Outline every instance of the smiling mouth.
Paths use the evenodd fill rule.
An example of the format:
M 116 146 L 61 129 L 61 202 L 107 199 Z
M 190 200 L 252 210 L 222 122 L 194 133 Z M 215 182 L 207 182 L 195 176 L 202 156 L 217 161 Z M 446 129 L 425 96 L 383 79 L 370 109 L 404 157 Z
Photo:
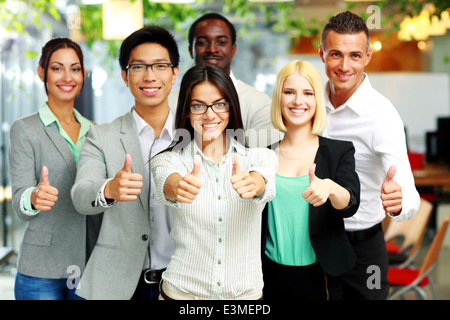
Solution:
M 218 127 L 220 123 L 213 123 L 209 124 L 202 124 L 202 127 L 206 130 L 212 130 L 218 128 Z
M 62 86 L 57 86 L 63 91 L 69 92 L 71 91 L 76 87 L 74 86 L 60 85 Z
M 302 115 L 306 113 L 307 111 L 307 109 L 305 108 L 289 108 L 290 111 L 295 115 Z
M 347 80 L 352 76 L 349 74 L 342 74 L 336 73 L 337 77 L 341 80 Z
M 156 94 L 160 89 L 161 88 L 141 88 L 141 89 L 145 94 L 152 95 Z

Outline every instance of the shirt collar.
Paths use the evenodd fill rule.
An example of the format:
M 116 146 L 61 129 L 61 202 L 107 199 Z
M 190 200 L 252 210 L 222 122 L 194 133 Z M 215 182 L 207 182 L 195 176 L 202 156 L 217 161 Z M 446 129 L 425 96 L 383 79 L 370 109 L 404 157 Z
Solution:
M 166 134 L 169 136 L 171 141 L 173 140 L 174 136 L 174 125 L 173 114 L 171 110 L 169 110 L 169 114 L 166 121 L 162 131 L 161 132 L 161 136 L 162 136 Z M 141 116 L 136 112 L 134 108 L 133 109 L 132 114 L 136 124 L 138 132 L 138 134 L 142 134 L 141 133 L 144 129 L 148 127 L 149 128 L 154 132 L 153 128 L 141 118 Z
M 38 111 L 39 115 L 40 118 L 42 122 L 46 127 L 50 125 L 55 122 L 59 128 L 61 127 L 58 120 L 49 107 L 47 103 L 46 103 L 40 107 Z M 85 119 L 75 108 L 73 108 L 73 112 L 75 117 L 80 124 L 81 125 L 80 129 L 80 133 L 79 136 L 82 136 L 86 134 L 92 124 L 89 120 Z
M 238 90 L 238 84 L 239 80 L 235 77 L 234 73 L 230 70 L 230 77 L 236 89 L 237 92 Z
M 364 73 L 364 79 L 360 86 L 346 102 L 342 105 L 335 109 L 332 104 L 329 97 L 329 80 L 326 85 L 325 104 L 329 112 L 334 112 L 334 110 L 339 110 L 343 109 L 347 107 L 354 111 L 357 115 L 361 115 L 363 113 L 365 106 L 365 102 L 368 96 L 368 91 L 372 88 L 367 74 Z

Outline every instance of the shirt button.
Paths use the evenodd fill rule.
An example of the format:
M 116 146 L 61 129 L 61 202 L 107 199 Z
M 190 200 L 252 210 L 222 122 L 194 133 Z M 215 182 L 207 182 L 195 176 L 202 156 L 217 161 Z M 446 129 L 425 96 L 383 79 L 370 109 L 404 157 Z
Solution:
M 221 198 L 220 194 L 218 197 L 218 200 L 222 199 Z
M 222 238 L 219 238 L 218 241 L 220 243 L 222 243 Z
M 216 178 L 216 182 L 219 182 L 219 180 L 220 179 Z
M 221 222 L 224 220 L 220 217 L 219 219 L 218 217 L 218 221 Z
M 217 282 L 217 286 L 221 286 L 221 282 Z
M 148 235 L 144 234 L 143 236 L 142 234 L 142 239 L 143 241 L 147 241 L 148 239 Z

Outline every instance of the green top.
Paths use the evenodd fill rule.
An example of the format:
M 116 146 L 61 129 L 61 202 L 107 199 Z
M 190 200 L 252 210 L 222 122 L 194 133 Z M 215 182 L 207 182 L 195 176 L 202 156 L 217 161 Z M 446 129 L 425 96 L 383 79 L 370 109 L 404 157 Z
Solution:
M 276 196 L 268 205 L 268 225 L 269 235 L 266 242 L 266 255 L 273 261 L 280 264 L 292 266 L 304 266 L 312 264 L 317 260 L 309 236 L 309 203 L 305 201 L 301 194 L 309 187 L 309 175 L 297 177 L 286 177 L 276 174 Z
M 72 139 L 68 135 L 61 126 L 58 120 L 49 107 L 47 103 L 39 108 L 38 112 L 41 120 L 45 127 L 49 126 L 54 122 L 56 122 L 60 135 L 65 139 L 69 146 L 74 156 L 76 164 L 78 162 L 81 149 L 85 141 L 87 133 L 92 124 L 92 122 L 83 117 L 76 109 L 73 109 L 73 112 L 77 120 L 81 126 L 79 131 L 79 135 L 76 143 L 73 143 Z M 31 195 L 32 189 L 30 189 L 23 195 L 23 206 L 25 210 L 31 212 L 38 213 L 39 211 L 32 209 L 31 200 Z

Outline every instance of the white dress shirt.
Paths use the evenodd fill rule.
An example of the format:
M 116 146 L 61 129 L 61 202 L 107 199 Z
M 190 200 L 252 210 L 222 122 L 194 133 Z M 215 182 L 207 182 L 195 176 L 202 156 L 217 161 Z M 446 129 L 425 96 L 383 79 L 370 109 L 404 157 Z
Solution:
M 266 203 L 275 196 L 275 177 L 278 161 L 274 151 L 266 148 L 245 148 L 233 139 L 219 166 L 201 152 L 196 143 L 191 141 L 183 150 L 163 153 L 153 158 L 152 169 L 157 186 L 157 200 L 173 207 L 174 222 L 171 234 L 176 246 L 174 254 L 163 276 L 164 284 L 173 289 L 199 297 L 210 299 L 241 299 L 262 294 L 263 283 L 261 265 L 261 213 Z M 200 177 L 202 184 L 200 191 L 193 203 L 187 204 L 171 201 L 166 198 L 163 190 L 167 177 L 174 173 L 179 173 L 182 177 L 192 172 L 193 166 L 193 158 L 195 154 L 200 154 L 202 158 Z M 256 171 L 264 177 L 266 184 L 264 195 L 243 201 L 232 187 L 230 180 L 232 175 L 232 160 L 234 152 L 240 154 L 240 170 L 245 171 Z
M 335 109 L 331 103 L 328 95 L 329 89 L 329 82 L 326 87 L 325 100 L 327 111 L 327 125 L 322 135 L 332 138 L 352 141 L 356 150 L 355 156 L 356 168 L 361 184 L 361 200 L 359 209 L 354 216 L 344 219 L 346 231 L 362 230 L 367 229 L 382 221 L 386 216 L 380 199 L 382 183 L 390 166 L 394 163 L 397 168 L 394 180 L 401 186 L 403 198 L 401 214 L 393 219 L 397 221 L 411 219 L 418 210 L 420 203 L 420 198 L 416 189 L 407 153 L 404 125 L 397 111 L 390 101 L 372 87 L 366 74 L 365 79 L 355 93 L 342 105 Z

